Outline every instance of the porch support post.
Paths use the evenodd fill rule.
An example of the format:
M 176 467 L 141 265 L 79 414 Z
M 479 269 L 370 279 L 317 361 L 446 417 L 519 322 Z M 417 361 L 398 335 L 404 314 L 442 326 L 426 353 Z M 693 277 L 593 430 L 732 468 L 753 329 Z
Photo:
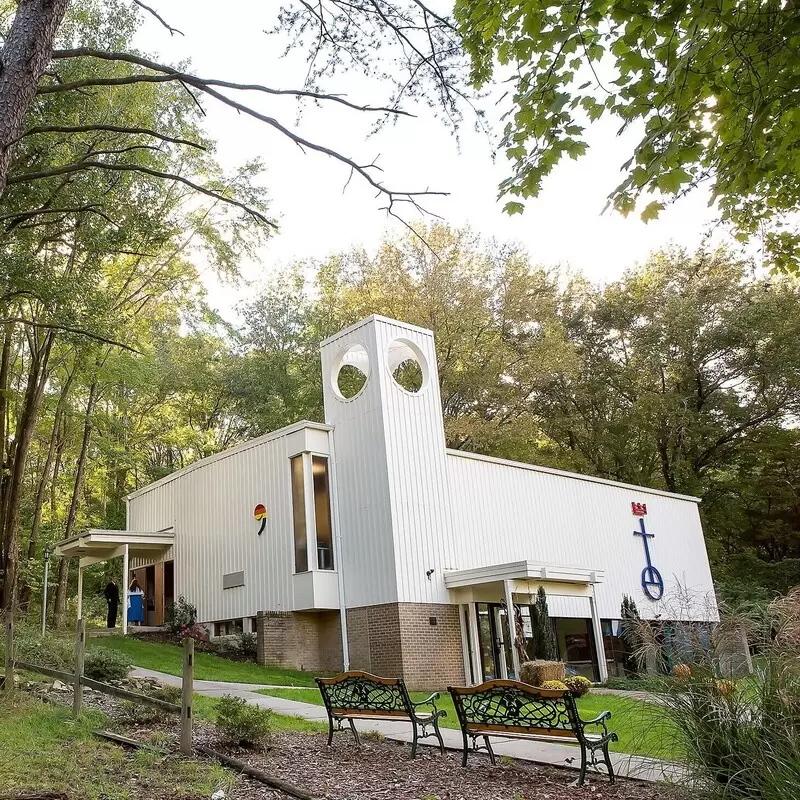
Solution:
M 77 617 L 80 621 L 83 617 L 82 606 L 83 608 L 83 568 L 79 563 L 78 570 L 77 597 Z
M 470 655 L 473 667 L 472 672 L 475 681 L 479 683 L 483 681 L 482 665 L 480 651 L 479 627 L 477 613 L 477 607 L 475 602 L 471 602 L 467 604 L 467 619 L 469 627 L 470 637 Z
M 594 584 L 591 584 L 591 595 L 589 599 L 592 625 L 593 629 L 595 645 L 595 651 L 597 655 L 599 678 L 601 683 L 605 683 L 608 678 L 607 664 L 602 633 L 602 629 L 597 607 Z
M 129 557 L 129 544 L 125 543 L 123 549 L 123 575 L 122 586 L 123 590 L 122 595 L 122 629 L 123 635 L 127 635 L 128 625 L 127 613 L 128 609 L 128 595 Z
M 516 633 L 516 625 L 515 614 L 511 581 L 504 580 L 504 585 L 507 614 L 507 620 L 509 635 L 509 641 L 511 646 L 512 662 L 516 681 L 520 679 L 520 664 L 518 651 L 515 645 Z
M 462 644 L 462 654 L 464 669 L 464 677 L 465 685 L 470 685 L 471 665 L 471 654 L 469 644 L 469 613 L 468 606 L 462 603 L 458 605 L 461 638 Z

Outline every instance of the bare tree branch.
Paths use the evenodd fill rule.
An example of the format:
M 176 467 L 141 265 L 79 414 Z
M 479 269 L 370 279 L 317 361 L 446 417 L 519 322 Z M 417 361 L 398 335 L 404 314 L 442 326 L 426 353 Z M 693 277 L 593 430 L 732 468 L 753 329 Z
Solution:
M 292 96 L 320 101 L 328 101 L 338 103 L 357 111 L 382 113 L 399 116 L 414 117 L 411 113 L 392 107 L 361 105 L 351 102 L 341 95 L 317 92 L 304 89 L 278 89 L 258 84 L 244 84 L 216 79 L 208 79 L 181 72 L 171 67 L 129 53 L 100 51 L 90 48 L 78 48 L 69 50 L 56 50 L 53 54 L 53 60 L 86 57 L 129 63 L 148 68 L 163 75 L 137 75 L 114 78 L 89 78 L 68 83 L 39 86 L 38 94 L 45 94 L 69 91 L 92 86 L 111 86 L 145 82 L 165 82 L 176 81 L 185 82 L 201 90 L 208 85 L 240 91 L 258 92 L 274 96 Z
M 136 135 L 143 135 L 153 137 L 172 144 L 183 145 L 205 151 L 207 148 L 203 145 L 193 141 L 169 136 L 148 128 L 131 127 L 97 123 L 93 124 L 70 126 L 61 126 L 57 125 L 33 127 L 23 132 L 17 140 L 33 135 L 45 133 L 81 133 L 99 131 Z
M 415 198 L 427 196 L 447 196 L 448 192 L 428 190 L 420 191 L 396 190 L 388 188 L 373 177 L 369 170 L 377 169 L 374 164 L 363 165 L 332 149 L 299 136 L 272 117 L 262 114 L 216 90 L 214 86 L 221 85 L 240 88 L 244 85 L 215 81 L 208 81 L 128 53 L 107 52 L 88 48 L 54 51 L 53 58 L 58 59 L 89 57 L 110 61 L 120 61 L 141 66 L 173 76 L 175 80 L 185 83 L 229 106 L 274 128 L 301 147 L 320 153 L 340 162 L 358 174 L 381 195 L 388 198 L 390 212 L 397 202 L 409 202 L 418 207 Z M 44 175 L 31 174 L 16 176 L 14 183 L 64 173 L 49 171 Z M 313 94 L 321 98 L 332 99 L 336 96 Z M 112 165 L 100 165 L 101 168 L 114 169 Z M 74 166 L 68 166 L 67 171 L 75 171 Z M 262 91 L 265 87 L 251 87 Z M 188 182 L 199 191 L 204 190 Z M 367 111 L 367 107 L 354 107 Z
M 169 31 L 170 35 L 174 36 L 177 33 L 184 37 L 184 33 L 178 29 L 170 25 L 152 8 L 139 0 L 133 0 L 134 4 L 140 7 L 151 15 L 164 27 Z

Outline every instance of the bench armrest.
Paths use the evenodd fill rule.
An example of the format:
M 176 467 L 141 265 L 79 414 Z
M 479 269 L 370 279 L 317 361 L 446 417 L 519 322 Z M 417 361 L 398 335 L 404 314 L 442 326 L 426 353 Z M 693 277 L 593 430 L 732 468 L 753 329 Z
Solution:
M 596 717 L 590 720 L 584 720 L 579 718 L 581 724 L 583 728 L 589 725 L 600 725 L 606 735 L 608 731 L 606 724 L 606 720 L 610 719 L 612 715 L 610 711 L 605 711 Z
M 441 710 L 437 708 L 436 701 L 440 696 L 440 692 L 435 692 L 425 699 L 417 702 L 411 701 L 412 707 L 416 710 L 419 706 L 423 706 L 427 705 L 432 707 L 434 713 L 434 717 L 445 717 L 447 714 L 446 710 Z

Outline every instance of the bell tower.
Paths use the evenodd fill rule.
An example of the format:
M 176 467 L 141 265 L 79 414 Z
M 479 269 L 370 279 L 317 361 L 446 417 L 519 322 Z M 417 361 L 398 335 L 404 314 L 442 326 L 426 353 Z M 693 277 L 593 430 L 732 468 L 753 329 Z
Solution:
M 429 330 L 374 315 L 343 330 L 321 343 L 325 420 L 334 427 L 333 436 L 346 605 L 350 608 L 396 603 L 447 603 L 447 595 L 441 572 L 451 558 L 453 543 L 442 411 L 433 334 Z

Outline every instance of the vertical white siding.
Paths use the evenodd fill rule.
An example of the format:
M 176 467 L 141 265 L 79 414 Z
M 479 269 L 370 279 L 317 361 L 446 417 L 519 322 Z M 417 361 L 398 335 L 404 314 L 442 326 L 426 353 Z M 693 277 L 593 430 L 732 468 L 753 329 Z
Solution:
M 321 350 L 323 387 L 326 422 L 334 427 L 336 462 L 336 482 L 342 549 L 340 556 L 344 573 L 344 601 L 349 608 L 397 601 L 397 572 L 395 567 L 386 447 L 382 408 L 381 373 L 378 367 L 375 328 L 367 320 L 345 330 L 323 343 Z M 351 400 L 343 400 L 335 394 L 333 387 L 336 359 L 352 345 L 361 345 L 369 355 L 370 364 L 367 382 L 361 392 Z
M 309 447 L 306 428 L 295 426 L 197 463 L 131 495 L 127 525 L 129 530 L 157 530 L 174 526 L 175 545 L 165 559 L 175 558 L 175 597 L 182 596 L 197 606 L 199 620 L 203 622 L 253 616 L 260 610 L 288 610 L 292 609 L 293 533 L 289 457 Z M 222 575 L 239 571 L 245 572 L 245 586 L 222 590 Z M 260 537 L 256 534 L 260 524 L 253 519 L 253 511 L 258 502 L 265 505 L 269 514 L 264 532 Z M 318 452 L 326 453 L 327 431 L 313 429 L 309 436 Z
M 458 540 L 456 567 L 463 569 L 526 559 L 533 561 L 605 570 L 606 581 L 596 587 L 599 612 L 602 618 L 619 618 L 623 593 L 634 598 L 643 616 L 683 617 L 694 619 L 717 618 L 713 586 L 696 502 L 635 487 L 626 487 L 489 460 L 449 450 L 447 458 L 454 524 Z M 664 603 L 655 603 L 646 597 L 641 586 L 641 573 L 646 564 L 642 539 L 633 535 L 640 523 L 630 510 L 632 501 L 647 503 L 646 530 L 655 535 L 650 541 L 652 564 L 659 569 L 665 584 Z M 552 598 L 549 602 L 552 615 L 588 617 L 588 607 L 584 600 Z M 689 603 L 678 598 L 680 585 L 689 591 Z

